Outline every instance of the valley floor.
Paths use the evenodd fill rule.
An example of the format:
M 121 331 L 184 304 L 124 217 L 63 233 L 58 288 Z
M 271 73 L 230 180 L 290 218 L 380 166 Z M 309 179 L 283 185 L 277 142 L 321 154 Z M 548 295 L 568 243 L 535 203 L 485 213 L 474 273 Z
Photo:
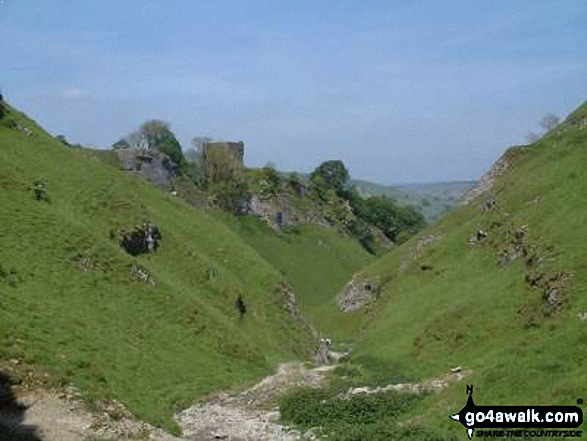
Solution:
M 90 412 L 76 394 L 74 388 L 67 393 L 39 390 L 15 392 L 24 412 L 0 412 L 0 428 L 4 425 L 11 429 L 3 434 L 0 430 L 0 439 L 24 441 L 90 441 L 124 439 L 148 439 L 156 441 L 179 441 L 196 440 L 203 441 L 221 439 L 236 441 L 270 440 L 281 441 L 293 441 L 300 438 L 300 432 L 278 424 L 280 416 L 277 405 L 279 397 L 295 389 L 306 387 L 318 388 L 326 385 L 327 373 L 337 366 L 333 365 L 309 368 L 299 362 L 280 364 L 277 372 L 251 387 L 237 394 L 221 393 L 181 412 L 175 417 L 182 430 L 182 438 L 175 437 L 145 423 L 136 421 L 118 402 L 112 402 L 99 411 Z

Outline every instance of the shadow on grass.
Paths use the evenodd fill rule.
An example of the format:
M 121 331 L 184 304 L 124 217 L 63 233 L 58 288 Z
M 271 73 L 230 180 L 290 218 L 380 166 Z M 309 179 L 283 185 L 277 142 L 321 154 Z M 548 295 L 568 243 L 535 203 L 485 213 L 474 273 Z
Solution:
M 14 383 L 7 374 L 0 372 L 0 441 L 41 441 L 34 426 L 24 424 L 24 417 L 28 407 L 17 401 L 13 388 Z

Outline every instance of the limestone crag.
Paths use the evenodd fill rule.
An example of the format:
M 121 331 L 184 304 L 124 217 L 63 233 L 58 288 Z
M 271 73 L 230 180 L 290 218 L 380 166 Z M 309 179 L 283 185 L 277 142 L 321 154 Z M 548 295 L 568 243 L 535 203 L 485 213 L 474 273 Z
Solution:
M 165 154 L 155 150 L 151 150 L 132 148 L 120 149 L 116 151 L 120 166 L 123 170 L 132 173 L 137 174 L 151 183 L 155 187 L 170 191 L 174 189 L 173 182 L 173 178 L 180 174 L 179 166 L 176 164 Z
M 459 205 L 468 205 L 480 195 L 486 193 L 492 189 L 496 178 L 504 174 L 504 172 L 511 166 L 511 161 L 507 152 L 498 159 L 498 160 L 492 167 L 492 168 L 483 175 L 477 186 L 470 190 Z
M 366 304 L 377 297 L 379 292 L 379 287 L 377 281 L 369 280 L 360 274 L 355 274 L 350 282 L 345 287 L 341 293 L 337 296 L 337 302 L 340 308 L 344 312 L 349 312 L 357 310 L 361 308 Z
M 284 227 L 291 226 L 303 223 L 312 223 L 330 227 L 330 225 L 318 210 L 302 210 L 296 209 L 290 197 L 286 195 L 278 196 L 267 199 L 261 198 L 259 195 L 253 194 L 246 203 L 243 209 L 243 213 L 259 217 L 265 221 L 272 229 L 279 231 Z

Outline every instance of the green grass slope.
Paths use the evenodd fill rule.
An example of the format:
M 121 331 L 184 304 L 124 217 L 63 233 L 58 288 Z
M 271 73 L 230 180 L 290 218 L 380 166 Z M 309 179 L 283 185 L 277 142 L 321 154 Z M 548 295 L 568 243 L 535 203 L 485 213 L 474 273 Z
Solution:
M 292 228 L 286 228 L 280 236 L 259 219 L 252 217 L 236 217 L 222 213 L 215 214 L 225 222 L 245 241 L 259 253 L 265 260 L 278 269 L 293 288 L 302 313 L 318 331 L 337 342 L 349 342 L 361 324 L 362 316 L 355 314 L 343 314 L 336 303 L 336 296 L 348 281 L 352 274 L 375 260 L 356 240 L 348 236 L 341 236 L 336 230 L 319 225 L 307 224 Z
M 394 250 L 363 271 L 382 282 L 383 289 L 380 300 L 370 310 L 374 317 L 363 339 L 356 343 L 355 361 L 387 373 L 390 378 L 400 373 L 415 379 L 424 379 L 443 374 L 453 367 L 462 366 L 472 371 L 471 377 L 443 393 L 426 398 L 407 418 L 444 430 L 461 432 L 463 427 L 447 419 L 448 413 L 460 410 L 465 401 L 465 383 L 474 383 L 476 404 L 561 404 L 574 405 L 577 399 L 585 396 L 587 381 L 587 323 L 578 316 L 587 312 L 587 207 L 587 104 L 584 104 L 560 126 L 534 145 L 512 148 L 506 154 L 509 166 L 490 191 L 473 202 L 450 213 L 422 234 Z M 507 249 L 513 254 L 517 245 L 521 256 L 503 265 L 497 263 Z M 474 244 L 469 243 L 470 236 L 479 230 L 487 231 L 488 237 Z M 480 210 L 491 194 L 497 205 L 492 212 Z M 423 245 L 422 236 L 435 236 L 429 244 Z M 516 231 L 526 231 L 522 239 L 516 239 Z
M 278 361 L 303 355 L 309 340 L 284 310 L 280 285 L 285 278 L 225 224 L 140 180 L 125 175 L 82 150 L 65 147 L 17 111 L 11 109 L 0 123 L 0 362 L 18 358 L 25 365 L 34 365 L 49 373 L 51 384 L 76 384 L 90 402 L 95 399 L 117 398 L 140 418 L 171 428 L 173 410 L 209 392 L 249 382 L 269 373 Z M 164 237 L 158 252 L 131 258 L 110 236 L 110 231 L 131 227 L 146 220 L 157 223 Z M 36 178 L 46 181 L 50 202 L 36 201 L 31 188 Z M 133 279 L 130 269 L 138 265 L 153 276 L 155 287 Z M 238 294 L 242 295 L 249 309 L 244 319 L 240 321 L 233 305 Z M 32 131 L 27 137 L 22 128 Z

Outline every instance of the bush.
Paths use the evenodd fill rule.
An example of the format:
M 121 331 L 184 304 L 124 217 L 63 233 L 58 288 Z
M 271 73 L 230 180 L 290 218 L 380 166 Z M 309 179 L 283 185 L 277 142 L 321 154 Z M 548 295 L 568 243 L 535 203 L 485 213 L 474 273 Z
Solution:
M 282 183 L 282 179 L 274 167 L 270 165 L 266 165 L 266 166 L 262 168 L 259 183 L 259 189 L 261 198 L 265 199 L 269 199 L 273 197 L 277 196 L 281 193 Z
M 327 428 L 339 426 L 343 424 L 356 425 L 363 425 L 374 424 L 384 419 L 395 417 L 408 410 L 416 401 L 420 400 L 421 396 L 391 392 L 368 395 L 356 395 L 345 400 L 331 395 L 333 391 L 312 389 L 301 389 L 289 395 L 282 399 L 280 408 L 283 422 L 307 428 L 322 426 Z
M 424 396 L 391 392 L 368 395 L 357 395 L 344 399 L 338 396 L 349 385 L 341 382 L 337 387 L 333 387 L 331 382 L 330 389 L 300 389 L 281 399 L 280 407 L 283 423 L 296 426 L 302 430 L 307 430 L 312 428 L 315 433 L 330 440 L 343 441 L 364 441 L 413 440 L 442 441 L 454 440 L 455 438 L 444 438 L 426 429 L 416 426 L 401 428 L 397 425 L 397 417 L 411 409 Z
M 210 187 L 216 206 L 220 209 L 224 211 L 236 214 L 240 213 L 249 197 L 249 189 L 245 180 L 239 177 L 238 177 L 231 181 L 225 181 L 219 182 Z
M 323 163 L 313 171 L 309 179 L 313 181 L 319 178 L 329 188 L 335 190 L 338 195 L 342 193 L 350 177 L 348 171 L 342 161 L 336 160 L 331 160 Z
M 286 184 L 290 187 L 293 192 L 299 196 L 303 195 L 305 187 L 304 183 L 303 183 L 301 178 L 296 172 L 290 174 L 287 178 Z
M 391 240 L 395 242 L 401 242 L 412 235 L 416 233 L 425 226 L 425 220 L 422 214 L 411 207 L 401 207 L 397 205 L 393 199 L 385 196 L 373 196 L 363 200 L 359 200 L 355 197 L 352 199 L 357 216 L 372 225 L 378 228 Z

